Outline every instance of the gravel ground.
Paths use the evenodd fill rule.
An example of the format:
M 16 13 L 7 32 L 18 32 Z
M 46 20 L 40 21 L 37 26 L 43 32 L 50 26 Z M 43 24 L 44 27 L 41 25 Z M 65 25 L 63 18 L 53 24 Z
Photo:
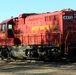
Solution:
M 0 61 L 0 75 L 76 75 L 76 63 L 72 63 L 66 62 L 62 63 L 64 62 L 45 62 L 39 61 L 41 62 L 37 61 L 23 61 L 9 62 L 9 63 L 4 61 Z

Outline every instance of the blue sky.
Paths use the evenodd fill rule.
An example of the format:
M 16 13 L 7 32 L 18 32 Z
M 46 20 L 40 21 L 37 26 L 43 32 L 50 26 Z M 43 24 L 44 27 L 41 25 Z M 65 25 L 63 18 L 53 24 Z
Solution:
M 68 8 L 72 8 L 72 9 L 76 10 L 76 0 L 1 0 L 0 3 L 0 22 L 11 17 L 12 16 L 17 17 L 19 14 L 24 13 L 40 13 L 47 12 L 51 12 L 64 9 Z

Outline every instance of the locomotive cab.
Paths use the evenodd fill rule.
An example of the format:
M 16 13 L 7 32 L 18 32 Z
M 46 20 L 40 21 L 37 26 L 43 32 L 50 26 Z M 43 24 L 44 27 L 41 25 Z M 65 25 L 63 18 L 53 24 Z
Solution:
M 5 33 L 7 38 L 14 38 L 13 27 L 14 23 L 13 23 L 12 19 L 7 20 L 6 22 L 6 20 L 1 23 L 1 32 Z

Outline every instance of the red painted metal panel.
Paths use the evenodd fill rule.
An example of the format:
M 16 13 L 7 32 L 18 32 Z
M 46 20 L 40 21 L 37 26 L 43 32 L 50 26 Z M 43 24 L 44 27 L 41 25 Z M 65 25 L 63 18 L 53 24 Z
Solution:
M 62 26 L 62 22 L 60 25 L 60 19 L 62 19 L 62 15 L 60 14 L 61 12 L 58 13 L 57 11 L 56 14 L 55 12 L 53 16 L 53 12 L 51 16 L 51 13 L 42 14 L 30 16 L 25 19 L 26 24 L 25 22 L 25 24 L 27 28 L 27 30 L 26 28 L 27 34 L 36 35 L 32 37 L 36 38 L 35 39 L 31 39 L 34 41 L 35 40 L 35 42 L 34 44 L 39 44 L 44 43 L 42 44 L 54 43 L 54 44 L 58 42 L 55 42 L 59 40 L 58 44 L 59 42 L 60 44 L 60 38 L 59 34 L 62 32 L 62 28 L 61 30 Z M 47 40 L 47 34 L 50 38 Z M 55 34 L 57 38 L 59 36 L 59 38 L 57 39 L 55 38 Z M 31 41 L 30 38 L 29 41 Z M 58 33 L 58 36 L 57 35 Z M 52 40 L 53 39 L 55 40 Z M 31 45 L 31 42 L 30 43 Z

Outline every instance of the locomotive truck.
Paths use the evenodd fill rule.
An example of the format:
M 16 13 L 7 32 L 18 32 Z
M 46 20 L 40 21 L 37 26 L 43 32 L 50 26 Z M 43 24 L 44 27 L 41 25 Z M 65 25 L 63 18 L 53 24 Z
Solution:
M 21 14 L 17 17 L 8 19 L 5 20 L 0 23 L 0 55 L 2 59 L 6 58 L 7 59 L 12 59 L 10 58 L 17 59 L 37 59 L 52 60 L 56 60 L 65 59 L 63 58 L 70 60 L 76 60 L 76 11 L 71 9 L 66 9 L 62 10 L 53 12 L 41 13 L 25 13 Z

